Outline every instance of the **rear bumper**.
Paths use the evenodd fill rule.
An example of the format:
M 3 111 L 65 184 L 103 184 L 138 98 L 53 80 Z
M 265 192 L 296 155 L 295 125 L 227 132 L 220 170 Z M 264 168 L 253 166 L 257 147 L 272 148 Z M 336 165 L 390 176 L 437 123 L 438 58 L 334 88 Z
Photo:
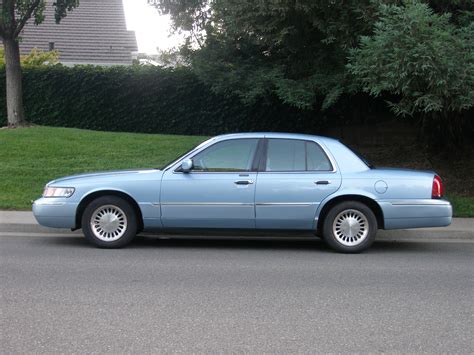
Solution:
M 379 200 L 378 202 L 382 209 L 384 217 L 384 229 L 401 229 L 412 228 L 435 227 L 441 227 L 450 225 L 452 220 L 452 207 L 449 201 L 444 200 L 426 199 L 408 199 L 404 200 Z
M 47 227 L 58 228 L 75 228 L 75 216 L 77 207 L 77 203 L 71 203 L 62 198 L 41 198 L 33 202 L 32 209 L 35 217 L 39 224 Z

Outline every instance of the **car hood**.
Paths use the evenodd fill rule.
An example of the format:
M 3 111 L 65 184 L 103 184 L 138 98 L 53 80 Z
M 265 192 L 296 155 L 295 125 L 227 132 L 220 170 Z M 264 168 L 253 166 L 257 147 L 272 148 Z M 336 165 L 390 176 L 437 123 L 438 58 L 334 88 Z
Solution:
M 49 182 L 47 185 L 67 183 L 77 182 L 81 182 L 85 180 L 95 179 L 99 178 L 101 179 L 114 178 L 129 178 L 131 179 L 138 174 L 150 173 L 157 172 L 161 171 L 158 169 L 138 169 L 134 170 L 122 170 L 110 171 L 94 172 L 75 175 L 68 176 L 59 178 Z

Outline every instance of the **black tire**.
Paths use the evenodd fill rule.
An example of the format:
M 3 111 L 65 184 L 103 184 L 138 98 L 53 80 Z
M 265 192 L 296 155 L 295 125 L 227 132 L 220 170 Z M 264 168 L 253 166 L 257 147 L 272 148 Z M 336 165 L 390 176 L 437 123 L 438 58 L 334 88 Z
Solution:
M 130 243 L 136 235 L 137 231 L 137 217 L 135 212 L 129 202 L 117 196 L 102 196 L 94 200 L 87 205 L 82 216 L 82 229 L 86 239 L 94 245 L 101 248 L 120 248 Z M 118 224 L 114 232 L 108 233 L 100 227 L 92 227 L 92 219 L 100 218 L 101 213 L 104 217 L 107 212 L 111 218 L 116 218 L 112 223 Z M 110 238 L 106 237 L 110 234 Z
M 369 248 L 374 242 L 378 227 L 376 217 L 372 210 L 366 205 L 357 201 L 346 201 L 338 204 L 331 208 L 324 220 L 323 227 L 323 239 L 330 247 L 339 252 L 346 253 L 359 253 Z M 344 233 L 341 224 L 336 223 L 336 218 L 338 221 L 347 220 L 350 218 L 356 219 L 357 224 L 355 228 L 360 234 L 353 236 L 349 233 Z M 336 236 L 335 229 L 338 231 Z

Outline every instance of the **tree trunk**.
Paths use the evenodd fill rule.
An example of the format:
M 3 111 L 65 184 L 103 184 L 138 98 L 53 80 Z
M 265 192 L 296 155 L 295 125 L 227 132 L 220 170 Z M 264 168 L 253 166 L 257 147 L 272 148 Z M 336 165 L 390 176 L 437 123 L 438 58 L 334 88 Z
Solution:
M 20 63 L 20 58 L 19 45 L 17 40 L 13 39 L 4 38 L 3 41 L 5 52 L 6 82 L 7 111 L 8 115 L 8 127 L 17 127 L 26 125 L 26 122 L 24 114 L 23 102 L 22 75 Z

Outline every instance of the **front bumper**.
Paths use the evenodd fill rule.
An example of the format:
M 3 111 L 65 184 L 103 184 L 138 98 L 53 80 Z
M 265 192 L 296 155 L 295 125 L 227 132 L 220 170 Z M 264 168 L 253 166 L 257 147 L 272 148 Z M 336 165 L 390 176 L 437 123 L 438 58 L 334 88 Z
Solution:
M 449 201 L 433 199 L 407 199 L 405 200 L 379 200 L 378 202 L 382 209 L 384 217 L 384 229 L 400 229 L 413 228 L 436 227 L 441 227 L 450 225 L 452 220 L 452 207 Z
M 67 198 L 41 198 L 33 202 L 32 209 L 35 217 L 39 224 L 47 227 L 58 228 L 75 228 L 75 218 L 78 203 L 73 203 L 67 200 Z

